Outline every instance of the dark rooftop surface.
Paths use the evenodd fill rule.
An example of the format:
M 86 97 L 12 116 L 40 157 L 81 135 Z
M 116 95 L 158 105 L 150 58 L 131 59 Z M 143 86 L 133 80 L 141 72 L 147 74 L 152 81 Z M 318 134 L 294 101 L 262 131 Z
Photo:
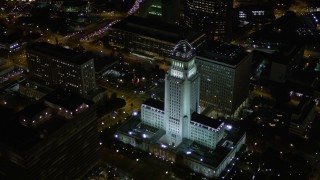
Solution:
M 222 42 L 215 41 L 213 42 L 209 42 L 204 50 L 200 52 L 198 56 L 201 57 L 208 58 L 206 59 L 211 59 L 212 61 L 216 61 L 224 63 L 231 65 L 235 65 L 239 64 L 244 57 L 248 55 L 247 54 L 244 48 L 240 46 L 231 44 L 222 43 Z
M 54 132 L 66 123 L 68 122 L 63 119 L 63 118 L 59 116 L 53 115 L 38 127 L 34 128 L 22 125 L 20 122 L 22 120 L 18 117 L 12 117 L 11 119 L 0 126 L 0 142 L 16 149 L 20 151 L 24 151 L 29 149 L 31 148 L 42 140 L 47 135 Z
M 196 113 L 197 112 L 194 112 L 191 117 L 191 120 L 204 125 L 217 129 L 223 122 L 216 119 L 213 119 L 204 115 Z
M 40 136 L 38 132 L 34 129 L 24 126 L 18 122 L 19 120 L 16 116 L 15 118 L 11 118 L 9 122 L 8 120 L 4 125 L 0 127 L 0 139 L 1 143 L 5 144 L 18 150 L 22 151 L 30 148 L 36 143 L 40 140 Z
M 287 44 L 280 47 L 279 50 L 272 54 L 273 58 L 272 61 L 275 62 L 286 65 L 290 63 L 291 63 L 295 56 L 297 56 L 298 52 L 302 50 L 303 52 L 303 46 L 301 45 L 293 45 L 291 44 L 287 45 Z M 302 59 L 302 56 L 301 57 Z
M 158 20 L 151 19 L 134 16 L 130 16 L 125 19 L 119 22 L 112 26 L 113 29 L 119 29 L 125 31 L 143 35 L 149 37 L 166 41 L 174 43 L 178 43 L 180 40 L 185 39 L 191 42 L 193 41 L 201 35 L 201 33 L 193 31 L 190 29 L 181 27 L 177 25 L 165 23 Z
M 0 107 L 0 143 L 13 148 L 19 151 L 24 151 L 28 150 L 33 147 L 37 144 L 43 139 L 47 136 L 55 132 L 68 123 L 72 123 L 73 121 L 68 120 L 64 117 L 54 113 L 49 116 L 41 121 L 37 126 L 32 126 L 26 125 L 22 122 L 25 116 L 32 117 L 42 111 L 49 107 L 46 106 L 45 102 L 29 105 L 28 107 L 17 113 L 12 110 L 5 107 Z M 84 102 L 81 98 L 71 94 L 55 91 L 44 98 L 48 101 L 61 106 L 70 108 L 75 107 Z
M 315 45 L 319 45 L 320 34 L 318 30 L 316 30 L 315 26 L 310 18 L 310 17 L 298 15 L 291 11 L 288 11 L 285 15 L 277 19 L 271 23 L 266 25 L 260 30 L 255 32 L 250 35 L 250 38 L 256 42 L 254 43 L 265 42 L 282 42 L 290 44 L 296 43 L 300 44 L 303 43 Z
M 231 128 L 233 129 L 229 130 L 227 136 L 223 139 L 221 140 L 217 147 L 220 146 L 222 146 L 225 141 L 230 141 L 234 143 L 234 144 L 238 142 L 243 136 L 245 133 L 246 132 L 242 130 L 237 128 Z
M 108 67 L 114 63 L 116 63 L 117 60 L 112 58 L 100 57 L 94 57 L 94 68 L 97 73 L 100 73 L 107 69 Z
M 14 116 L 15 114 L 14 110 L 3 106 L 0 106 L 0 118 L 1 116 L 0 121 L 0 127 L 3 127 L 2 123 L 3 123 L 7 120 Z
M 35 90 L 40 91 L 38 92 L 48 93 L 53 91 L 53 89 L 43 85 L 44 84 L 41 80 L 39 84 L 38 82 L 38 79 L 36 79 L 32 77 L 32 78 L 27 79 L 27 80 L 20 83 L 20 85 L 27 86 L 29 88 L 33 88 Z
M 64 108 L 72 111 L 77 108 L 82 104 L 84 103 L 88 105 L 92 104 L 88 101 L 74 94 L 66 92 L 59 90 L 58 90 L 51 93 L 45 97 L 44 98 L 45 101 L 49 102 Z
M 301 124 L 302 125 L 305 121 L 310 112 L 314 108 L 315 102 L 313 101 L 309 102 L 306 102 L 309 104 L 307 104 L 302 108 L 301 109 L 301 116 L 297 119 L 296 119 L 292 121 L 298 124 Z
M 36 103 L 38 104 L 34 104 L 26 107 L 26 108 L 19 112 L 20 115 L 27 118 L 32 118 L 38 114 L 43 111 L 47 108 L 49 108 L 42 103 Z
M 298 115 L 302 115 L 295 119 L 291 119 L 292 121 L 293 122 L 302 125 L 304 122 L 306 118 L 310 112 L 313 108 L 315 104 L 315 102 L 310 100 L 309 98 L 303 98 L 297 106 L 292 110 L 291 115 L 295 114 Z
M 164 103 L 165 102 L 154 99 L 150 98 L 146 100 L 143 104 L 156 108 L 164 111 Z
M 60 46 L 47 43 L 43 42 L 37 42 L 27 47 L 27 49 L 45 54 L 52 56 L 57 57 L 70 62 L 76 64 L 80 65 L 86 62 L 91 59 L 92 59 L 90 55 L 87 53 L 81 54 L 83 53 L 79 53 L 70 49 L 67 49 Z

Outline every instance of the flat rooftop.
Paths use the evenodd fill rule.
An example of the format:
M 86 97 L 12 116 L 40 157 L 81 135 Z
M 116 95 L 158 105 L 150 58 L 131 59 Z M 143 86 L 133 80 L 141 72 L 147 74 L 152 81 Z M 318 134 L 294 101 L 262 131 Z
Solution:
M 162 101 L 151 98 L 147 99 L 143 104 L 145 104 L 145 105 L 153 107 L 161 110 L 164 111 L 164 102 Z
M 47 106 L 42 103 L 38 103 L 28 106 L 19 113 L 22 116 L 28 118 L 32 118 L 43 111 L 48 108 Z
M 123 134 L 127 136 L 132 136 L 133 138 L 142 140 L 151 144 L 158 144 L 162 148 L 167 150 L 165 151 L 172 151 L 177 154 L 181 154 L 195 160 L 199 162 L 204 163 L 213 167 L 217 168 L 226 157 L 234 148 L 238 143 L 245 135 L 244 131 L 236 128 L 232 128 L 226 131 L 227 135 L 218 143 L 216 148 L 212 149 L 195 142 L 188 139 L 184 139 L 177 147 L 168 145 L 165 147 L 161 145 L 161 138 L 165 135 L 165 131 L 160 129 L 155 128 L 147 125 L 142 124 L 139 117 L 133 117 L 127 121 L 119 128 L 117 132 Z M 210 119 L 211 121 L 214 119 L 209 118 Z
M 260 30 L 250 34 L 250 38 L 256 43 L 261 43 L 265 42 L 270 43 L 277 43 L 298 44 L 308 44 L 312 45 L 319 46 L 319 42 L 320 36 L 316 28 L 309 17 L 305 16 L 301 16 L 289 10 L 287 13 L 269 24 L 267 24 Z
M 0 127 L 3 127 L 2 123 L 6 121 L 6 120 L 11 118 L 12 117 L 16 114 L 14 110 L 15 109 L 13 109 L 3 106 L 0 105 L 0 118 L 1 116 L 0 120 L 1 118 L 0 123 Z
M 189 158 L 194 159 L 199 162 L 202 162 L 211 166 L 215 167 L 215 168 L 219 166 L 219 165 L 227 155 L 230 151 L 232 149 L 229 149 L 218 147 L 214 150 L 213 150 L 202 145 L 198 143 L 186 139 L 176 148 L 176 152 L 179 153 L 184 154 L 184 156 L 188 156 Z
M 71 93 L 65 92 L 61 90 L 57 90 L 53 92 L 44 97 L 44 101 L 46 101 L 64 108 L 68 110 L 72 111 L 79 107 L 80 105 L 84 104 L 91 105 L 92 103 L 87 100 L 84 99 L 77 95 Z
M 240 63 L 243 58 L 247 56 L 247 54 L 244 48 L 240 46 L 231 44 L 227 44 L 222 42 L 213 41 L 215 42 L 209 42 L 204 50 L 200 52 L 198 56 L 201 57 L 203 57 L 209 59 L 213 61 L 216 61 L 231 65 L 236 65 Z
M 43 83 L 38 83 L 38 81 L 37 83 L 38 79 L 30 78 L 31 79 L 27 79 L 27 80 L 20 83 L 20 85 L 27 86 L 27 87 L 38 91 L 39 92 L 41 92 L 45 94 L 49 93 L 53 91 L 53 89 L 43 85 L 44 84 L 46 83 L 41 82 Z
M 290 113 L 291 113 L 291 115 L 295 114 L 296 115 L 300 115 L 299 117 L 295 119 L 291 119 L 292 122 L 298 124 L 302 125 L 305 122 L 306 118 L 310 112 L 314 107 L 316 103 L 309 98 L 305 97 L 303 97 L 300 101 L 298 105 L 294 107 L 293 108 Z
M 69 49 L 56 45 L 44 42 L 37 42 L 27 47 L 27 50 L 32 51 L 33 51 L 47 55 L 59 58 L 72 63 L 80 65 L 92 59 L 92 57 L 88 54 L 90 53 L 80 53 L 73 50 Z
M 229 131 L 226 137 L 220 141 L 215 149 L 211 149 L 200 144 L 186 139 L 176 148 L 176 152 L 184 154 L 184 156 L 188 156 L 196 161 L 204 163 L 216 168 L 219 166 L 219 165 L 225 158 L 233 149 L 233 145 L 234 147 L 241 139 L 245 134 L 245 132 L 239 129 L 233 129 Z M 232 146 L 225 146 L 225 142 L 229 142 L 232 143 Z
M 0 126 L 0 142 L 6 145 L 14 148 L 21 151 L 26 150 L 30 148 L 35 144 L 41 140 L 40 138 L 40 134 L 34 129 L 24 126 L 23 125 L 19 123 L 19 119 L 16 117 L 12 117 L 11 116 L 10 121 L 2 122 L 2 126 Z M 1 121 L 3 121 L 2 118 Z
M 145 18 L 134 16 L 130 16 L 115 24 L 110 28 L 115 29 L 117 29 L 149 37 L 156 39 L 162 40 L 176 44 L 177 43 L 181 40 L 184 39 L 188 41 L 188 42 L 192 42 L 200 36 L 202 35 L 202 33 L 194 31 L 188 28 L 184 28 L 177 25 L 167 23 L 157 20 L 149 18 Z
M 304 50 L 304 47 L 301 45 L 295 45 L 291 44 L 287 45 L 287 44 L 280 47 L 279 46 L 279 51 L 276 51 L 276 52 L 272 54 L 273 58 L 272 61 L 275 62 L 285 65 L 287 65 L 292 62 L 294 58 L 298 55 L 299 51 L 301 51 L 300 52 Z M 302 59 L 302 54 L 301 57 Z
M 204 115 L 196 113 L 197 112 L 194 112 L 191 117 L 191 121 L 194 121 L 201 124 L 217 129 L 222 123 L 223 125 L 223 122 L 222 121 L 217 119 L 213 119 Z
M 117 131 L 123 134 L 134 137 L 138 139 L 143 139 L 152 143 L 157 143 L 162 136 L 165 135 L 165 131 L 145 124 L 142 124 L 140 119 L 136 117 L 132 117 L 122 125 L 121 126 Z
M 54 132 L 64 125 L 64 124 L 69 122 L 60 116 L 54 115 L 38 126 L 35 128 L 27 126 L 25 126 L 20 123 L 21 119 L 20 118 L 15 116 L 10 119 L 10 121 L 6 121 L 0 128 L 0 142 L 16 149 L 20 151 L 24 151 L 29 149 L 31 148 L 45 138 L 45 136 L 50 134 Z
M 36 145 L 47 137 L 51 137 L 51 135 L 69 123 L 73 123 L 78 117 L 81 117 L 81 114 L 75 116 L 71 119 L 66 119 L 65 117 L 58 114 L 50 107 L 46 106 L 45 102 L 40 102 L 29 106 L 19 112 L 15 112 L 7 107 L 0 106 L 0 143 L 13 148 L 19 151 L 24 151 L 28 150 Z M 41 112 L 47 108 L 50 115 L 38 121 L 36 126 L 29 125 L 24 123 L 23 119 L 27 117 L 31 118 Z M 65 99 L 71 101 L 67 103 L 75 102 L 73 98 Z M 81 100 L 81 98 L 77 98 L 77 102 Z M 56 92 L 54 95 L 59 96 Z M 60 101 L 65 103 L 68 101 Z M 50 97 L 54 97 L 52 94 Z

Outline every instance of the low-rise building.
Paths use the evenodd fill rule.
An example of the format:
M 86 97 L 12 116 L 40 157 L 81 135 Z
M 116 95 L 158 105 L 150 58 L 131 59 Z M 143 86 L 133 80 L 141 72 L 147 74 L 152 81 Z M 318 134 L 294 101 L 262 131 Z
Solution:
M 172 48 L 182 39 L 186 40 L 196 48 L 198 48 L 203 45 L 205 39 L 205 35 L 203 33 L 197 32 L 187 28 L 180 27 L 180 26 L 159 21 L 154 21 L 153 19 L 143 18 L 134 16 L 130 16 L 124 19 L 110 27 L 109 31 L 108 40 L 108 45 L 109 45 L 115 48 L 125 49 L 133 53 L 146 56 L 150 58 L 157 57 L 168 57 L 171 53 Z
M 0 107 L 0 116 L 5 118 L 0 118 L 1 127 L 0 128 L 0 161 L 1 166 L 0 171 L 0 179 L 24 179 L 28 180 L 41 179 L 80 179 L 95 166 L 98 161 L 98 156 L 97 151 L 99 148 L 99 143 L 97 129 L 95 106 L 90 102 L 83 99 L 76 95 L 57 91 L 43 98 L 43 101 L 31 105 L 19 112 L 10 114 L 2 111 L 3 107 Z
M 315 119 L 317 115 L 317 113 L 315 107 L 315 102 L 310 99 L 303 99 L 296 108 L 296 111 L 291 114 L 291 120 L 289 128 L 289 132 L 302 138 L 306 139 L 310 138 L 308 134 L 312 126 L 312 124 Z

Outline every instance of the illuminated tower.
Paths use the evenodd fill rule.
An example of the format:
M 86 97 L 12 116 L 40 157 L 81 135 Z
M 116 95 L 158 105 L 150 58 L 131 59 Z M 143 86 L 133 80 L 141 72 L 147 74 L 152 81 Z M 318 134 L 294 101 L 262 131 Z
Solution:
M 168 143 L 173 145 L 177 145 L 181 142 L 183 138 L 189 138 L 190 132 L 190 124 L 191 114 L 194 112 L 198 112 L 199 100 L 199 89 L 200 81 L 195 62 L 195 50 L 186 40 L 182 40 L 174 47 L 171 58 L 171 65 L 166 75 L 165 80 L 165 102 L 164 106 L 165 110 L 165 117 L 166 139 Z

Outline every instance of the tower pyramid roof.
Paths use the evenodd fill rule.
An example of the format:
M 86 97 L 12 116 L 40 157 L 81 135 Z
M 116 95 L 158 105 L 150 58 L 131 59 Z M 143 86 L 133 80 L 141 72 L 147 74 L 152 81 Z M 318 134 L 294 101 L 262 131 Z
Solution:
M 192 46 L 189 42 L 185 40 L 180 40 L 182 41 L 179 41 L 177 45 L 174 46 L 172 53 L 173 57 L 177 57 L 185 59 L 187 59 L 193 56 L 194 54 L 195 48 L 193 47 Z

